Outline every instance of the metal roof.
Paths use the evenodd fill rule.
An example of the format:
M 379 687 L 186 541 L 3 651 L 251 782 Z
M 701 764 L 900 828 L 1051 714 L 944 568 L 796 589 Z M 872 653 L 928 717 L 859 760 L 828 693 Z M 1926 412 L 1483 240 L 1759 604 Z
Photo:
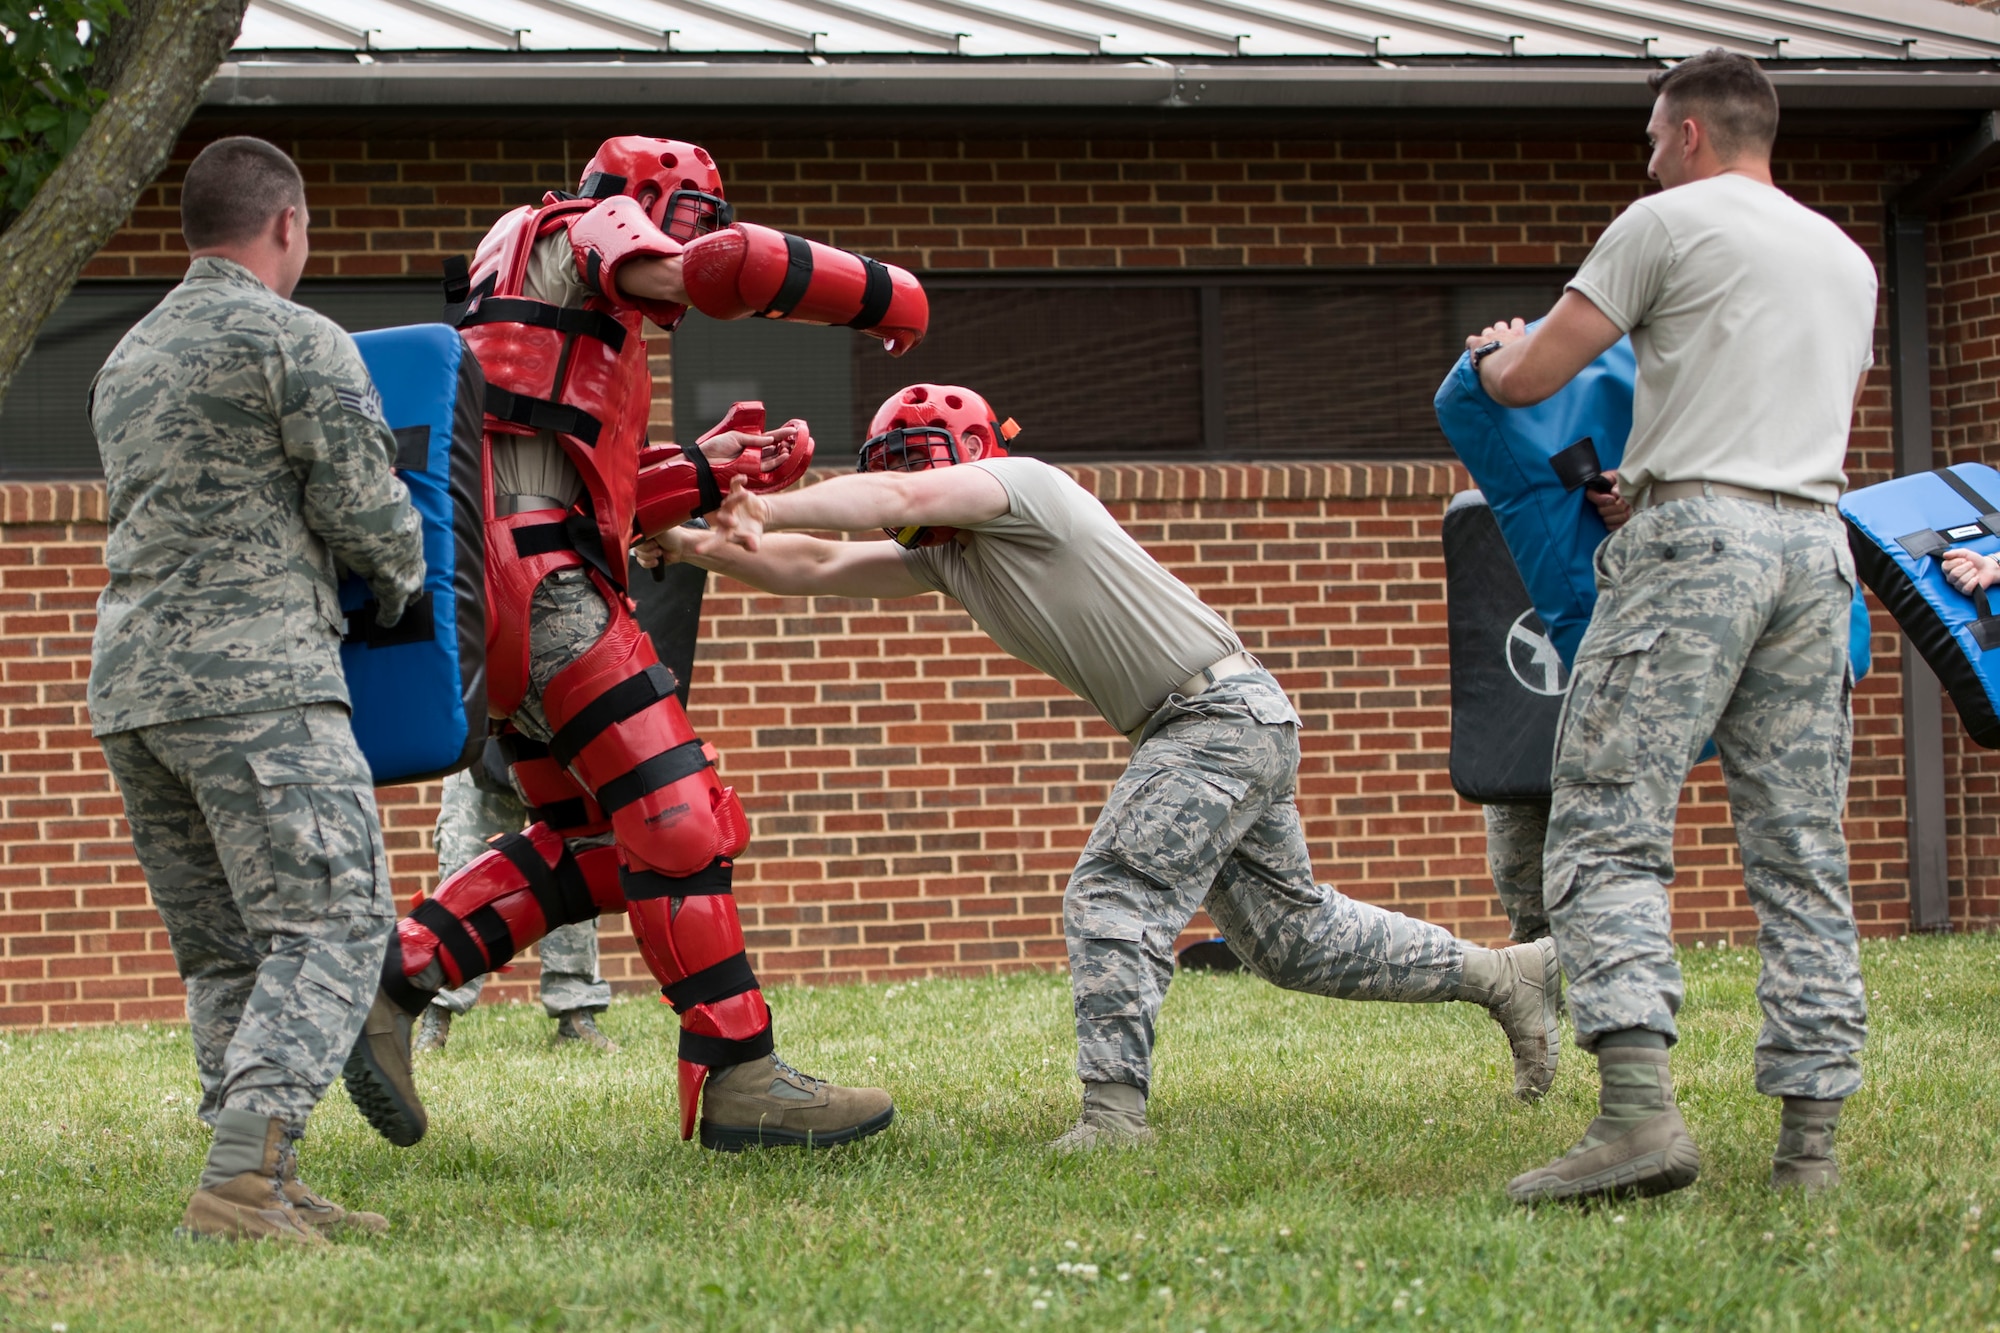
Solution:
M 403 53 L 451 53 L 478 61 L 510 53 L 561 53 L 603 60 L 770 56 L 1026 58 L 1268 57 L 1399 61 L 1434 57 L 1679 59 L 1715 45 L 1776 61 L 1985 61 L 2000 58 L 2000 16 L 1942 0 L 251 0 L 234 56 L 235 62 L 296 59 L 308 53 L 343 53 L 366 60 Z

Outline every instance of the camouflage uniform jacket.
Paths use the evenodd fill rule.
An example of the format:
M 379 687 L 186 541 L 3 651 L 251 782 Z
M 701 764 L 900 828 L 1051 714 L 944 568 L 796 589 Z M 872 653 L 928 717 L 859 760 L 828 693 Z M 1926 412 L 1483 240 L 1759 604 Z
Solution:
M 280 297 L 236 262 L 207 256 L 194 260 L 184 281 L 119 342 L 92 385 L 90 409 L 108 486 L 107 584 L 99 599 L 88 696 L 94 734 L 327 701 L 349 704 L 338 653 L 343 621 L 337 598 L 337 569 L 350 569 L 368 580 L 388 621 L 420 589 L 424 572 L 419 519 L 391 465 L 395 447 L 372 382 L 351 338 L 329 319 Z

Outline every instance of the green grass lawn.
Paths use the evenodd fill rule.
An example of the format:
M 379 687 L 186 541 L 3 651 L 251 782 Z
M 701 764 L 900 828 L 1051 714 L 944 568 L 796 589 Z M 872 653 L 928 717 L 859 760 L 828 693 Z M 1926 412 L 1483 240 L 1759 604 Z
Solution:
M 1684 1110 L 1705 1154 L 1700 1184 L 1670 1198 L 1597 1209 L 1518 1210 L 1503 1198 L 1504 1179 L 1567 1148 L 1595 1106 L 1591 1062 L 1566 1049 L 1555 1092 L 1538 1108 L 1511 1102 L 1504 1042 L 1473 1007 L 1344 1004 L 1285 993 L 1241 975 L 1177 980 L 1162 1024 L 1153 1149 L 1056 1161 L 1042 1147 L 1072 1121 L 1077 1101 L 1067 987 L 1059 976 L 776 992 L 782 1050 L 810 1072 L 894 1089 L 900 1118 L 885 1135 L 833 1151 L 716 1155 L 679 1142 L 674 1129 L 671 1012 L 652 1002 L 619 1002 L 604 1019 L 622 1055 L 552 1050 L 539 1008 L 499 1005 L 458 1021 L 449 1050 L 422 1065 L 433 1129 L 418 1149 L 396 1151 L 367 1130 L 337 1089 L 315 1119 L 304 1157 L 306 1179 L 341 1201 L 389 1214 L 394 1230 L 313 1252 L 181 1243 L 169 1238 L 205 1150 L 186 1031 L 161 1026 L 0 1037 L 0 1329 L 911 1329 L 1742 1328 L 2000 1328 L 2000 939 L 1977 937 L 1870 944 L 1864 953 L 1874 1011 L 1866 1081 L 1841 1126 L 1845 1187 L 1826 1199 L 1776 1198 L 1764 1186 L 1778 1115 L 1751 1087 L 1755 959 L 1748 951 L 1690 951 L 1683 1040 L 1674 1059 Z

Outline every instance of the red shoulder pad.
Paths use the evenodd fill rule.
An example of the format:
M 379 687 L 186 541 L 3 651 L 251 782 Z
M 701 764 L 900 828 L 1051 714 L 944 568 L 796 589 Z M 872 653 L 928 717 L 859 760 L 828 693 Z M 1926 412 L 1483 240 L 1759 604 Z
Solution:
M 674 258 L 682 254 L 683 246 L 658 228 L 634 199 L 613 195 L 567 224 L 580 278 L 603 299 L 640 310 L 662 327 L 672 328 L 686 307 L 627 296 L 619 290 L 617 278 L 620 268 L 629 260 Z

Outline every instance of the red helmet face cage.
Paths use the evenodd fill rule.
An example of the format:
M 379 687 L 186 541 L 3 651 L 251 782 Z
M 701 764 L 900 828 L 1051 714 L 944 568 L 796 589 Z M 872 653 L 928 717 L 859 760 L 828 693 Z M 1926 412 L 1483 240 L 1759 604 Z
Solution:
M 1006 457 L 1006 443 L 1019 431 L 1011 419 L 1003 424 L 996 421 L 991 408 L 981 396 L 960 386 L 920 384 L 909 386 L 889 398 L 878 409 L 870 423 L 870 435 L 861 448 L 856 470 L 860 472 L 927 470 L 967 462 L 966 453 L 981 459 Z M 913 548 L 939 544 L 952 538 L 956 529 L 913 526 L 885 530 L 902 546 Z
M 621 194 L 635 198 L 661 230 L 675 240 L 687 242 L 733 223 L 733 210 L 724 197 L 721 179 L 714 161 L 704 149 L 686 142 L 637 136 L 622 136 L 604 141 L 586 166 L 578 193 L 587 198 L 605 198 Z

